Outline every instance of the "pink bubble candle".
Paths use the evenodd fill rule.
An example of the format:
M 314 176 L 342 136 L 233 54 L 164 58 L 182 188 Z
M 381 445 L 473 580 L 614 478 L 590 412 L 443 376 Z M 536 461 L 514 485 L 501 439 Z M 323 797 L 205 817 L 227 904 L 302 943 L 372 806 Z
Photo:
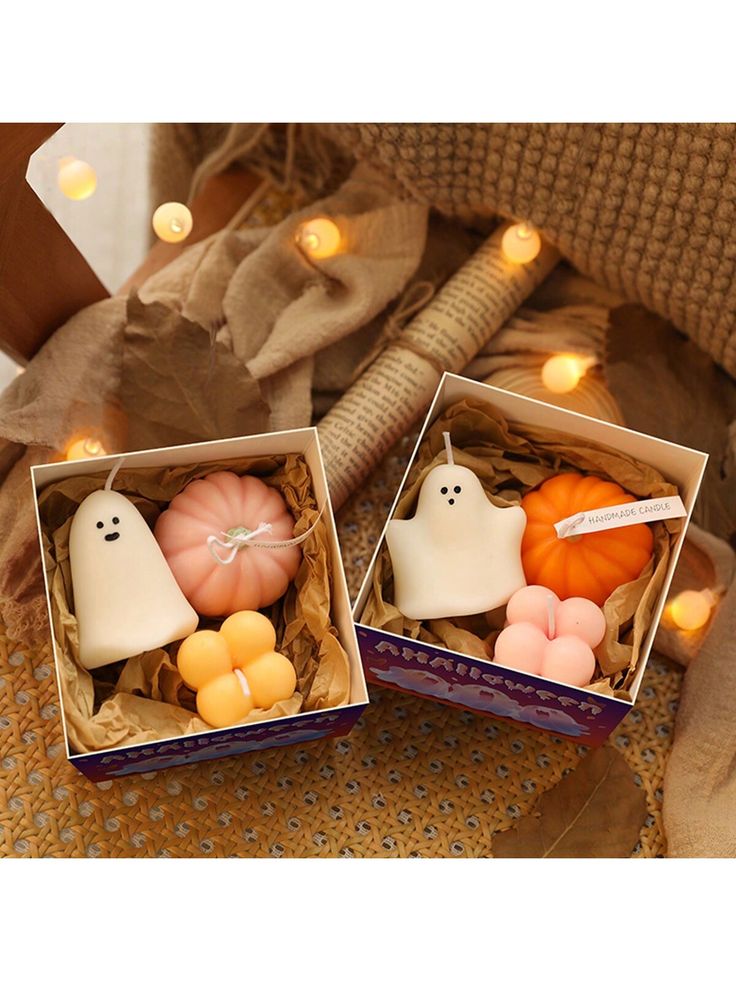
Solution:
M 494 663 L 578 687 L 586 686 L 593 678 L 596 662 L 593 650 L 604 638 L 606 626 L 605 618 L 600 608 L 591 601 L 581 597 L 571 597 L 561 602 L 553 591 L 543 586 L 533 585 L 518 590 L 509 600 L 506 613 L 508 624 L 497 638 L 494 653 Z

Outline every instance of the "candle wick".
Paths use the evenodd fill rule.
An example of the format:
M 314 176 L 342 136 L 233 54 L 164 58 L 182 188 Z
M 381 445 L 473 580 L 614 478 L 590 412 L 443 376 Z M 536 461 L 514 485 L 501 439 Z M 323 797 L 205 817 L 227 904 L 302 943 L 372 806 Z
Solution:
M 555 639 L 556 627 L 554 608 L 554 602 L 552 596 L 547 596 L 548 618 L 548 639 L 551 640 Z
M 445 431 L 442 435 L 443 435 L 444 442 L 447 455 L 447 461 L 449 465 L 454 465 L 454 459 L 453 450 L 452 446 L 449 432 Z
M 579 512 L 557 523 L 556 528 L 557 538 L 568 538 L 574 541 L 580 538 L 580 535 L 574 536 L 572 533 L 577 527 L 585 521 L 587 512 Z
M 124 460 L 124 456 L 121 456 L 114 465 L 109 473 L 105 482 L 104 489 L 109 492 L 112 488 L 112 484 Z
M 245 697 L 250 697 L 251 693 L 245 674 L 239 669 L 235 667 L 234 672 L 238 680 L 241 687 L 243 693 Z

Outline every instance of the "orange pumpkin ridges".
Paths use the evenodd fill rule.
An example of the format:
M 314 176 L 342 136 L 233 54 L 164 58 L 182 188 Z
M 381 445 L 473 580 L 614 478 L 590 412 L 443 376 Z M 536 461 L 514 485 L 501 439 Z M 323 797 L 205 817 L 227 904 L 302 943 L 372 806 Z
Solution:
M 632 502 L 636 499 L 617 484 L 594 476 L 575 473 L 564 473 L 551 478 L 523 497 L 521 504 L 527 516 L 527 526 L 521 543 L 522 563 L 528 584 L 547 586 L 562 599 L 578 596 L 588 598 L 601 607 L 618 586 L 636 579 L 650 560 L 653 550 L 653 536 L 650 528 L 644 524 L 627 526 L 564 539 L 558 539 L 554 524 L 579 512 Z

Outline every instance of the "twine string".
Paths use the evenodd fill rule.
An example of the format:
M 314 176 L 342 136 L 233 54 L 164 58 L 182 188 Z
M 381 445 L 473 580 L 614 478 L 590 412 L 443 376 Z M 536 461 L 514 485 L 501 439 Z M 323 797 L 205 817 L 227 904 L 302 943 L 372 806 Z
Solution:
M 359 363 L 353 372 L 352 381 L 360 377 L 390 345 L 400 343 L 402 331 L 412 316 L 417 313 L 432 299 L 436 288 L 430 281 L 422 280 L 415 282 L 407 288 L 393 311 L 385 322 L 373 347 Z M 400 345 L 414 350 L 410 343 L 402 340 Z M 425 352 L 421 350 L 415 350 L 421 357 L 425 357 Z M 444 365 L 439 373 L 444 372 Z
M 299 535 L 286 540 L 268 541 L 257 540 L 260 535 L 272 532 L 272 525 L 267 522 L 262 522 L 253 530 L 244 527 L 231 529 L 218 535 L 212 534 L 208 536 L 206 541 L 207 547 L 213 559 L 221 566 L 226 566 L 232 563 L 241 549 L 251 547 L 271 549 L 278 549 L 287 548 L 301 544 L 313 533 L 324 513 L 324 505 L 320 510 L 315 520 L 306 531 Z M 224 554 L 219 550 L 225 550 Z

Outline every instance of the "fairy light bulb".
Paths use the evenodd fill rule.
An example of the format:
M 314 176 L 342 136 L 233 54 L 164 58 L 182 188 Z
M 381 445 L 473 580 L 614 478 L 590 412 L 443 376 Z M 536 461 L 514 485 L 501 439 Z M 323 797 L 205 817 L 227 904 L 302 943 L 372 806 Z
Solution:
M 568 354 L 561 354 L 550 357 L 542 367 L 542 382 L 549 391 L 555 394 L 567 394 L 574 390 L 589 368 L 595 363 L 595 359 L 582 357 L 578 355 Z
M 334 255 L 340 250 L 341 242 L 340 230 L 335 222 L 327 218 L 319 217 L 310 220 L 301 225 L 297 235 L 297 243 L 304 253 L 311 259 L 323 259 Z
M 690 631 L 697 630 L 703 627 L 710 618 L 716 599 L 711 590 L 706 589 L 701 591 L 693 590 L 685 590 L 678 594 L 669 605 L 669 612 L 676 626 L 683 630 Z
M 184 241 L 192 231 L 193 225 L 193 217 L 188 207 L 180 202 L 166 202 L 158 207 L 155 211 L 152 218 L 152 225 L 155 233 L 162 241 L 170 243 L 178 243 Z
M 90 197 L 95 192 L 97 185 L 97 177 L 94 168 L 88 163 L 71 156 L 67 156 L 59 159 L 57 180 L 59 188 L 64 195 L 71 200 L 80 201 Z
M 79 460 L 104 456 L 107 452 L 100 440 L 92 436 L 87 436 L 78 438 L 69 444 L 66 453 L 66 460 Z
M 538 255 L 541 249 L 541 238 L 538 232 L 529 223 L 523 222 L 509 226 L 503 234 L 501 244 L 501 249 L 504 257 L 509 261 L 516 264 L 526 264 L 534 260 Z

